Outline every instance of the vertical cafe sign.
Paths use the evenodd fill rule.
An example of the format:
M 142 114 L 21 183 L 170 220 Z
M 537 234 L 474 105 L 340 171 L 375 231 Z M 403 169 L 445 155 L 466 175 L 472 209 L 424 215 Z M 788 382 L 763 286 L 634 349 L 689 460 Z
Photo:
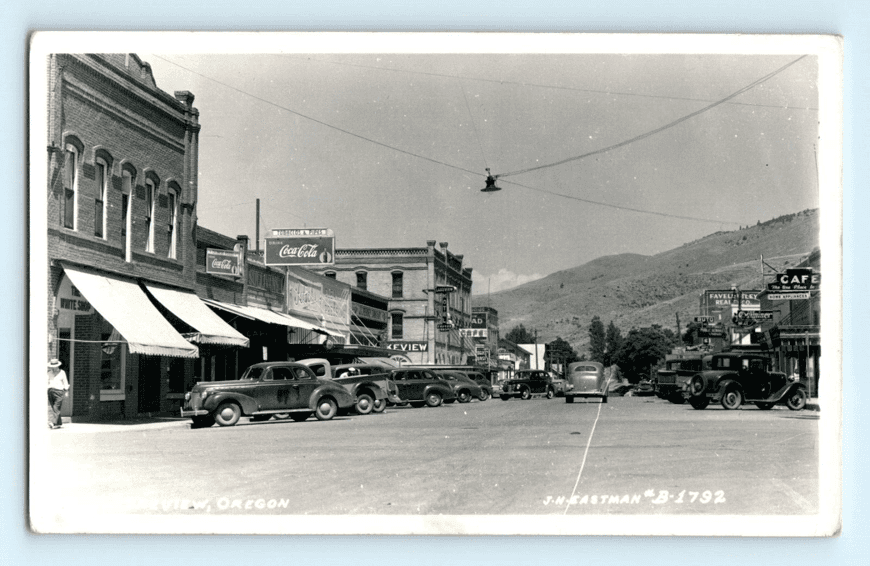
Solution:
M 271 266 L 301 266 L 314 265 L 319 266 L 334 265 L 334 235 L 331 229 L 315 228 L 311 229 L 272 229 L 272 237 L 266 237 L 265 264 Z
M 206 273 L 230 276 L 236 277 L 240 276 L 240 253 L 235 251 L 212 249 L 206 249 Z

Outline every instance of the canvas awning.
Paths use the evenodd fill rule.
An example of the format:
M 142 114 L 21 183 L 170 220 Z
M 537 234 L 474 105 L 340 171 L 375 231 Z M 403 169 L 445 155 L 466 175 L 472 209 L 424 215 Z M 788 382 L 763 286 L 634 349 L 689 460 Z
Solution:
M 225 303 L 208 299 L 202 299 L 205 303 L 213 307 L 227 311 L 242 317 L 267 323 L 308 330 L 324 334 L 331 334 L 325 329 L 314 325 L 293 316 L 258 307 L 237 305 Z
M 118 332 L 127 342 L 130 353 L 150 355 L 189 358 L 197 358 L 199 354 L 198 348 L 183 338 L 161 314 L 151 302 L 146 294 L 136 283 L 64 266 L 64 271 L 74 285 L 91 304 Z
M 158 302 L 197 332 L 183 335 L 188 340 L 196 343 L 248 347 L 250 342 L 248 338 L 239 333 L 211 310 L 195 294 L 181 292 L 150 285 L 145 286 Z

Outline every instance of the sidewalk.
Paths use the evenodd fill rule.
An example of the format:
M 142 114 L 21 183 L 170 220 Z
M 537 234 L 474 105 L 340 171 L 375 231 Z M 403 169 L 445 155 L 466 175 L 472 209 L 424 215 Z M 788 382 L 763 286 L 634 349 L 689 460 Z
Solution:
M 132 419 L 106 421 L 102 422 L 70 422 L 69 417 L 65 417 L 61 428 L 49 431 L 54 434 L 112 432 L 143 430 L 155 430 L 179 427 L 189 428 L 191 422 L 190 419 L 175 417 L 139 417 Z

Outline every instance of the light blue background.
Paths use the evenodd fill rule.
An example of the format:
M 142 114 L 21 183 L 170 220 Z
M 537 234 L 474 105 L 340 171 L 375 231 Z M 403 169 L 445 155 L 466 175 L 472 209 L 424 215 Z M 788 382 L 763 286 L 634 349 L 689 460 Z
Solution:
M 3 250 L 0 288 L 7 289 L 2 308 L 3 405 L 0 476 L 5 484 L 0 496 L 0 564 L 94 564 L 225 563 L 412 564 L 517 564 L 593 562 L 597 564 L 674 564 L 865 563 L 867 547 L 867 495 L 860 477 L 866 463 L 867 386 L 860 387 L 853 348 L 867 339 L 857 332 L 868 311 L 863 280 L 869 222 L 859 220 L 868 210 L 868 80 L 870 3 L 857 0 L 698 1 L 650 2 L 644 0 L 499 2 L 431 1 L 423 5 L 407 1 L 333 2 L 191 2 L 163 0 L 133 3 L 97 0 L 78 2 L 0 0 L 0 101 L 4 110 L 0 115 L 0 203 Z M 840 34 L 845 37 L 844 94 L 844 533 L 833 539 L 571 538 L 299 537 L 36 536 L 26 531 L 26 455 L 25 404 L 27 284 L 27 44 L 29 32 L 44 29 L 81 30 L 292 30 L 590 32 L 664 32 Z

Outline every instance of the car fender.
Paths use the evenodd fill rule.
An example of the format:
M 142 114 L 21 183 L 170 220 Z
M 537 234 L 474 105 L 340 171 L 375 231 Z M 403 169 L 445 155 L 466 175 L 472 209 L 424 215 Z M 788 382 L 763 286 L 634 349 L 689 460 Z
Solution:
M 456 396 L 451 387 L 445 385 L 437 384 L 431 384 L 426 386 L 424 390 L 423 396 L 424 400 L 433 390 L 438 392 L 442 397 L 443 400 L 455 399 Z
M 779 402 L 787 398 L 797 389 L 801 389 L 808 393 L 806 394 L 809 398 L 807 386 L 799 382 L 794 382 L 787 385 L 771 395 L 766 401 L 771 402 Z
M 340 409 L 348 408 L 354 406 L 356 402 L 356 397 L 347 391 L 344 387 L 334 384 L 324 384 L 314 389 L 309 399 L 309 408 L 314 411 L 322 397 L 328 396 L 334 398 Z
M 209 411 L 213 411 L 221 404 L 226 401 L 231 401 L 235 402 L 241 407 L 242 413 L 245 415 L 253 413 L 259 410 L 258 401 L 250 396 L 235 392 L 218 392 L 207 397 L 203 403 L 203 408 Z
M 376 400 L 387 398 L 387 394 L 381 386 L 374 382 L 363 382 L 357 384 L 353 387 L 352 394 L 354 397 L 358 397 L 361 391 L 370 390 Z
M 745 397 L 742 385 L 737 381 L 730 376 L 719 378 L 716 388 L 716 393 L 715 397 L 718 399 L 722 397 L 728 389 L 735 388 Z

